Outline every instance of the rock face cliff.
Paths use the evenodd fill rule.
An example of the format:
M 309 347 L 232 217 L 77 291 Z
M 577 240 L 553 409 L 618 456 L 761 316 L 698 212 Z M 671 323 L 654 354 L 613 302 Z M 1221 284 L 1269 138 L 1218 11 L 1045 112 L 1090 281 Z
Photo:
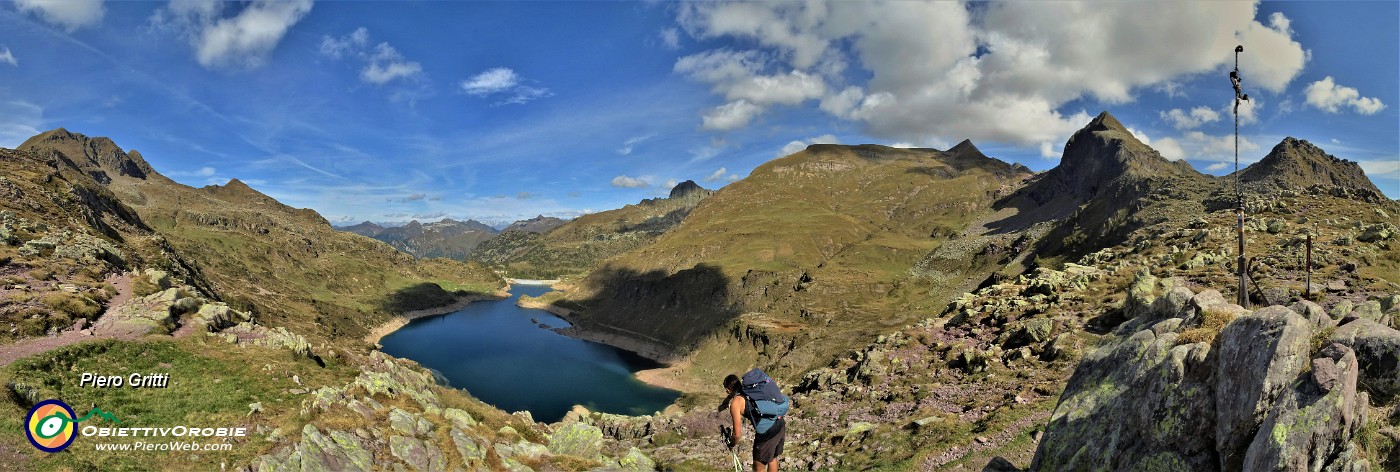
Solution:
M 1271 306 L 1251 312 L 1228 302 L 1215 290 L 1194 292 L 1177 280 L 1158 281 L 1144 280 L 1128 303 L 1136 316 L 1117 329 L 1115 338 L 1087 356 L 1077 367 L 1050 419 L 1031 466 L 1032 470 L 1143 470 L 1184 471 L 1231 470 L 1260 471 L 1306 470 L 1355 471 L 1373 467 L 1361 452 L 1370 405 L 1385 406 L 1394 395 L 1395 355 L 1400 351 L 1400 333 L 1375 321 L 1400 314 L 1400 306 L 1377 306 L 1370 319 L 1351 316 L 1336 320 L 1313 302 L 1301 301 L 1289 307 Z

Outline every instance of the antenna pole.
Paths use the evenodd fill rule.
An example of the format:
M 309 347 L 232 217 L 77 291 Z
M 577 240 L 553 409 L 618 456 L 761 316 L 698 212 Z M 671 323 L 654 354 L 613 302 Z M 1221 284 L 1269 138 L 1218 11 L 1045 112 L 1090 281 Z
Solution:
M 1242 45 L 1238 45 L 1235 49 L 1235 65 L 1230 76 L 1235 95 L 1233 110 L 1235 131 L 1234 142 L 1235 185 L 1237 194 L 1237 222 L 1238 254 L 1237 265 L 1239 286 L 1238 291 L 1238 304 L 1248 309 L 1249 303 L 1247 292 L 1247 274 L 1245 254 L 1245 242 L 1244 231 L 1245 213 L 1240 176 L 1238 156 L 1239 152 L 1239 109 L 1241 102 L 1248 100 L 1248 94 L 1243 94 L 1241 88 L 1242 78 L 1239 73 L 1238 58 L 1243 49 Z

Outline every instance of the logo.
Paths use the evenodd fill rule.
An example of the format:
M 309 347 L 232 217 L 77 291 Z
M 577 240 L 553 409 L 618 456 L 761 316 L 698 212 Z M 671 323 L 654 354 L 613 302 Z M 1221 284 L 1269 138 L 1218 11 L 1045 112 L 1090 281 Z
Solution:
M 76 437 L 75 414 L 68 405 L 58 399 L 50 399 L 39 402 L 31 409 L 26 420 L 26 435 L 32 445 L 42 451 L 52 453 L 61 451 L 71 445 Z
M 76 424 L 96 415 L 113 422 L 121 422 L 110 414 L 99 409 L 95 408 L 82 418 L 77 418 L 73 410 L 65 403 L 55 398 L 39 402 L 31 409 L 25 421 L 25 430 L 27 438 L 33 446 L 42 451 L 52 453 L 59 452 L 71 445 L 77 435 Z

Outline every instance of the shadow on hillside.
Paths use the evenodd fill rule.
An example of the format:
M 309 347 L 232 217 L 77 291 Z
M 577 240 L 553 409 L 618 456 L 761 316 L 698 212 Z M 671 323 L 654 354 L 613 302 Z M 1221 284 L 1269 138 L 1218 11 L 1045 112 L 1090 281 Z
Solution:
M 662 346 L 673 352 L 684 352 L 693 348 L 700 340 L 727 325 L 739 315 L 737 304 L 731 299 L 729 278 L 717 267 L 705 264 L 669 274 L 661 270 L 642 272 L 627 268 L 603 267 L 593 272 L 582 283 L 597 295 L 589 299 L 559 302 L 562 307 L 582 311 L 577 321 L 586 329 L 607 332 Z
M 450 292 L 435 283 L 427 282 L 420 282 L 397 290 L 381 300 L 378 305 L 381 310 L 392 313 L 401 313 L 445 306 L 456 302 L 458 297 L 468 295 L 468 292 L 461 290 Z

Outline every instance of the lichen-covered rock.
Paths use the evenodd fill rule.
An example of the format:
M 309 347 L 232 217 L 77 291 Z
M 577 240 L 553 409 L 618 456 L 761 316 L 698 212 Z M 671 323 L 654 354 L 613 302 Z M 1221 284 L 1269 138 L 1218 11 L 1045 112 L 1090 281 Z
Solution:
M 636 447 L 631 447 L 625 455 L 617 461 L 617 468 L 621 470 L 630 471 L 651 471 L 656 470 L 656 466 L 655 462 Z
M 1143 329 L 1115 346 L 1102 348 L 1086 356 L 1074 373 L 1050 419 L 1032 465 L 1032 470 L 1132 470 L 1148 459 L 1181 463 L 1199 471 L 1214 466 L 1216 462 L 1211 439 L 1213 408 L 1210 392 L 1212 369 L 1207 362 L 1209 346 L 1202 343 L 1176 346 L 1176 333 L 1158 334 Z
M 482 461 L 486 459 L 486 450 L 475 440 L 461 430 L 453 427 L 448 433 L 465 465 L 469 467 L 474 466 L 480 466 Z
M 329 435 L 323 435 L 313 424 L 304 426 L 301 441 L 292 448 L 283 451 L 287 454 L 283 456 L 274 454 L 261 456 L 257 470 L 269 472 L 290 470 L 301 471 L 368 471 L 373 470 L 370 453 L 361 440 L 352 434 L 339 431 L 331 431 Z
M 1330 340 L 1352 348 L 1361 366 L 1359 386 L 1379 399 L 1388 399 L 1400 394 L 1400 331 L 1391 328 L 1369 320 L 1359 319 L 1338 327 Z
M 389 443 L 391 454 L 416 470 L 421 471 L 437 471 L 444 470 L 446 462 L 440 449 L 430 442 L 425 442 L 415 438 L 396 435 L 390 437 Z
M 1365 400 L 1359 402 L 1356 390 L 1358 363 L 1352 350 L 1340 344 L 1333 344 L 1320 353 L 1324 356 L 1313 360 L 1313 377 L 1294 395 L 1285 395 L 1275 407 L 1254 438 L 1245 456 L 1244 471 L 1262 471 L 1322 470 L 1330 460 L 1345 449 L 1349 441 L 1364 422 Z
M 442 416 L 451 422 L 458 428 L 465 429 L 469 429 L 478 424 L 475 418 L 465 411 L 454 408 L 448 408 L 443 411 Z
M 1236 471 L 1244 459 L 1246 449 L 1256 429 L 1270 409 L 1291 386 L 1308 363 L 1312 325 L 1296 313 L 1281 306 L 1273 306 L 1256 311 L 1253 315 L 1237 318 L 1225 327 L 1217 337 L 1217 360 L 1215 373 L 1216 447 L 1224 468 Z
M 405 411 L 395 407 L 390 410 L 389 417 L 390 427 L 407 435 L 412 436 L 417 436 L 426 434 L 431 431 L 432 425 L 428 420 L 415 413 Z
M 549 436 L 549 443 L 548 450 L 557 455 L 568 455 L 591 459 L 601 456 L 602 444 L 602 430 L 592 425 L 574 422 L 562 425 Z
M 496 453 L 503 458 L 508 458 L 523 459 L 529 461 L 537 460 L 550 454 L 550 450 L 546 446 L 523 440 L 521 440 L 514 444 L 498 444 L 494 446 Z

